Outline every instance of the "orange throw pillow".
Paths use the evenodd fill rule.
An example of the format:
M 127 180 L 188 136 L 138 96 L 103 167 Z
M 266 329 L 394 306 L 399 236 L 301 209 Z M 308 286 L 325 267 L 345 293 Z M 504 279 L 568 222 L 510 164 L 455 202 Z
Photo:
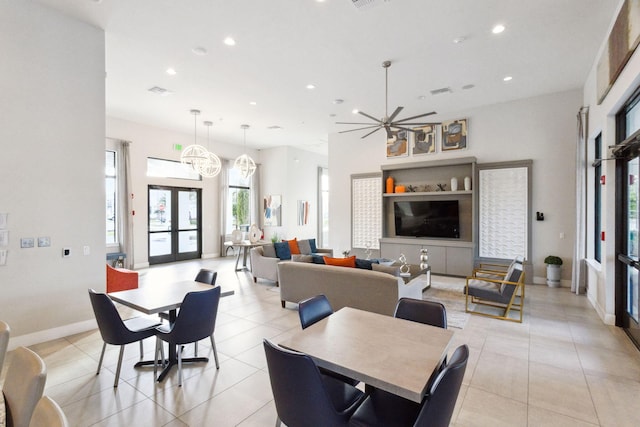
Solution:
M 297 238 L 292 239 L 294 240 L 282 240 L 282 242 L 287 242 L 289 246 L 291 255 L 292 254 L 301 254 L 297 240 Z
M 339 266 L 356 268 L 356 257 L 355 255 L 347 258 L 335 258 L 324 256 L 323 258 L 326 265 Z

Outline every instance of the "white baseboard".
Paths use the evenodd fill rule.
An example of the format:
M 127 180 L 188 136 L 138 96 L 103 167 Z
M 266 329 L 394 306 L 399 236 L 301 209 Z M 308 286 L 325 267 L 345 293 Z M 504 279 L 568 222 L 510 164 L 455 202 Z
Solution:
M 66 337 L 75 334 L 88 331 L 97 328 L 97 324 L 95 319 L 91 319 L 89 320 L 75 323 L 55 328 L 39 331 L 29 334 L 13 337 L 11 335 L 8 346 L 9 351 L 21 346 L 27 347 L 36 344 Z
M 533 279 L 533 283 L 537 285 L 547 285 L 546 278 L 546 277 L 535 276 Z M 572 281 L 570 280 L 565 279 L 561 279 L 560 286 L 562 288 L 571 288 L 571 285 Z
M 203 254 L 201 255 L 201 259 L 205 259 L 216 258 L 220 257 L 220 253 L 214 253 L 210 254 Z
M 149 268 L 150 264 L 147 262 L 145 263 L 135 263 L 133 268 L 136 270 L 140 269 Z

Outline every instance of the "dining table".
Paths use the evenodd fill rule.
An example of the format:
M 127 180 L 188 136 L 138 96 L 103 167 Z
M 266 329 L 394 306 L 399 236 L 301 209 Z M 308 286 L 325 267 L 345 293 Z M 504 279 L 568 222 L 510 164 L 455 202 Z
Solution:
M 171 283 L 160 283 L 127 290 L 107 293 L 112 300 L 148 315 L 169 312 L 169 323 L 173 325 L 177 316 L 177 311 L 187 293 L 211 289 L 211 285 L 190 280 Z M 175 346 L 169 346 L 169 353 L 163 370 L 156 380 L 161 382 L 177 362 L 177 352 Z M 182 363 L 195 362 L 208 362 L 208 357 L 196 357 L 192 358 L 182 358 Z M 135 363 L 135 367 L 154 365 L 156 360 L 146 360 Z M 221 292 L 221 297 L 233 295 L 234 290 Z
M 235 271 L 242 271 L 247 269 L 247 260 L 249 257 L 249 250 L 254 247 L 267 245 L 271 242 L 261 241 L 252 242 L 249 240 L 243 240 L 239 242 L 227 241 L 224 242 L 224 246 L 228 248 L 229 247 L 238 248 L 238 252 L 236 258 L 235 267 Z M 238 266 L 241 256 L 243 260 L 242 267 L 239 268 Z
M 283 347 L 309 355 L 318 366 L 363 382 L 369 385 L 419 403 L 425 395 L 431 376 L 440 367 L 446 356 L 454 333 L 450 330 L 349 307 L 344 307 L 305 329 L 297 332 L 277 344 Z

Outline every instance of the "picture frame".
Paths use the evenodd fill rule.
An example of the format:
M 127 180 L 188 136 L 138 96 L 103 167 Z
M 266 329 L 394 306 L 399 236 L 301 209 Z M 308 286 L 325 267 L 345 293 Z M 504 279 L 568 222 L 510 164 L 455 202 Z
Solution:
M 396 130 L 390 131 L 391 135 L 387 140 L 386 148 L 387 154 L 387 158 L 404 157 L 408 156 L 409 151 L 408 148 L 409 144 L 408 143 L 408 131 L 404 130 Z
M 468 144 L 468 120 L 466 119 L 457 119 L 442 122 L 442 129 L 441 150 L 443 151 L 462 150 L 467 148 Z
M 269 195 L 264 198 L 264 219 L 264 226 L 282 226 L 282 195 Z
M 414 132 L 411 133 L 412 147 L 412 155 L 416 156 L 417 155 L 432 154 L 436 153 L 437 147 L 439 143 L 440 139 L 439 135 L 440 131 L 440 126 L 436 125 L 425 125 L 425 126 L 413 128 Z

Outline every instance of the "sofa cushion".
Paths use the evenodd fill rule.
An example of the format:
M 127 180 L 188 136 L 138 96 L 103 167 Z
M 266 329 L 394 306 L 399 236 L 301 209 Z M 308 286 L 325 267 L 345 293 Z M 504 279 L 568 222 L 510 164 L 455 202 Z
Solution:
M 311 251 L 311 253 L 316 253 L 317 251 L 316 240 L 314 239 L 308 239 L 310 245 Z
M 298 245 L 297 238 L 295 238 L 291 240 L 284 240 L 282 241 L 288 243 L 290 251 L 290 254 L 299 254 L 301 253 Z
M 315 264 L 325 264 L 324 257 L 325 256 L 314 254 L 312 254 L 312 262 Z
M 301 262 L 312 263 L 313 261 L 313 257 L 312 255 L 298 254 L 292 254 L 290 259 L 294 262 Z
M 360 259 L 356 258 L 356 268 L 366 269 L 368 270 L 372 270 L 372 264 L 375 262 L 371 260 Z
M 268 244 L 262 246 L 263 252 L 263 256 L 272 258 L 276 258 L 277 257 L 275 249 L 274 244 Z
M 328 265 L 337 266 L 350 267 L 355 268 L 356 264 L 356 257 L 355 255 L 350 257 L 344 258 L 323 257 L 324 259 L 324 263 Z
M 290 246 L 289 246 L 288 242 L 275 242 L 274 245 L 275 251 L 278 258 L 282 260 L 290 260 L 291 258 Z
M 301 254 L 310 255 L 312 252 L 310 243 L 308 239 L 298 240 L 298 246 Z
M 386 273 L 390 274 L 394 276 L 399 276 L 400 272 L 400 271 L 399 267 L 392 266 L 388 266 L 376 263 L 372 263 L 372 270 Z

